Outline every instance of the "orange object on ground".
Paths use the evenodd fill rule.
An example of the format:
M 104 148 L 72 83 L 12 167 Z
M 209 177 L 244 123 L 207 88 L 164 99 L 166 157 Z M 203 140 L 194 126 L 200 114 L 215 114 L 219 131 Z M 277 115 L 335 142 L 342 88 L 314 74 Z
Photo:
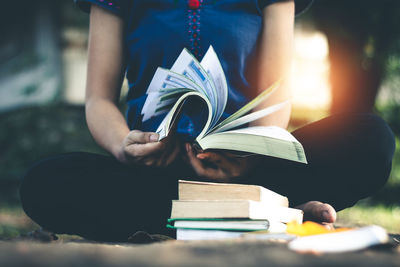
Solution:
M 302 224 L 299 224 L 295 222 L 291 222 L 287 224 L 287 228 L 286 233 L 291 234 L 298 236 L 306 236 L 322 234 L 340 232 L 350 230 L 350 228 L 348 228 L 328 229 L 321 224 L 315 222 L 307 221 Z

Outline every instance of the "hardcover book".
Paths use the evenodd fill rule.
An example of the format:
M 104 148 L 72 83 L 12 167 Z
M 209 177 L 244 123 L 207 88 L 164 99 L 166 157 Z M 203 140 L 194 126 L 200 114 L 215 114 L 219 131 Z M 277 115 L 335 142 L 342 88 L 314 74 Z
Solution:
M 249 200 L 173 200 L 172 205 L 171 218 L 225 218 L 260 219 L 285 223 L 295 221 L 302 224 L 303 216 L 303 211 L 298 209 L 289 208 L 278 206 L 270 205 L 266 203 Z
M 203 182 L 193 181 L 179 180 L 178 190 L 179 196 L 179 200 L 250 200 L 262 202 L 272 205 L 288 207 L 289 203 L 287 197 L 281 195 L 277 193 L 258 185 L 231 184 L 229 183 L 219 183 Z

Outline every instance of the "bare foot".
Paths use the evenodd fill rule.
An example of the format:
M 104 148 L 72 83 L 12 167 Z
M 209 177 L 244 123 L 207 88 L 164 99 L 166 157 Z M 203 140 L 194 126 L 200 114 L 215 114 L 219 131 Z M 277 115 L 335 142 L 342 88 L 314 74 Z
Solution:
M 313 221 L 321 223 L 325 225 L 329 228 L 334 226 L 332 225 L 336 220 L 336 211 L 331 205 L 317 201 L 310 201 L 295 207 L 304 211 L 304 221 Z

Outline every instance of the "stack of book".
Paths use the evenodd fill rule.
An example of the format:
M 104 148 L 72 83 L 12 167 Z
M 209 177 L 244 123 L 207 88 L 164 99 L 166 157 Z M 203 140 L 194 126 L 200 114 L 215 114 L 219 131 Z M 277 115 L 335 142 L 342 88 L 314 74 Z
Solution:
M 171 218 L 169 219 L 167 227 L 177 229 L 177 240 L 200 240 L 233 238 L 238 237 L 245 233 L 253 231 L 266 230 L 273 232 L 284 232 L 286 228 L 285 223 L 293 221 L 301 223 L 303 219 L 303 214 L 302 210 L 290 208 L 287 198 L 261 186 L 251 185 L 213 183 L 179 180 L 179 200 L 173 200 L 172 205 Z

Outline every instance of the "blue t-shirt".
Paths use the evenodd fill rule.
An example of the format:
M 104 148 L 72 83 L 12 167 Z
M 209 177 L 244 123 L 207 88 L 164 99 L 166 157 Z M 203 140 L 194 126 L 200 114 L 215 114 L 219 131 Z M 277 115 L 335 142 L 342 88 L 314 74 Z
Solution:
M 262 25 L 262 7 L 281 0 L 137 0 L 75 0 L 80 7 L 88 12 L 91 4 L 96 4 L 122 17 L 126 25 L 125 40 L 128 55 L 126 74 L 129 83 L 127 121 L 130 128 L 148 131 L 155 131 L 163 116 L 158 117 L 142 122 L 141 112 L 146 96 L 145 92 L 155 72 L 158 67 L 170 68 L 182 50 L 185 46 L 200 60 L 210 45 L 214 48 L 220 60 L 226 76 L 229 90 L 228 101 L 224 117 L 232 113 L 249 101 L 248 96 L 252 90 L 251 85 L 246 78 L 246 69 L 249 60 L 254 52 Z M 182 118 L 178 128 L 178 132 L 195 135 L 198 130 L 190 118 Z

